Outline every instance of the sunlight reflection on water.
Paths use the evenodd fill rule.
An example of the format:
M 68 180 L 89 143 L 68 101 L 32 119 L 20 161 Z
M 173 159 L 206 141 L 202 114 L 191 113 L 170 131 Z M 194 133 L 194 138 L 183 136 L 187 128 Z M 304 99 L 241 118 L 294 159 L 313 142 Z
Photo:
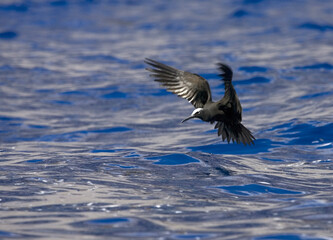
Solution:
M 0 142 L 0 200 L 1 218 L 0 237 L 53 239 L 80 238 L 154 239 L 329 239 L 332 235 L 332 161 L 333 149 L 332 114 L 333 110 L 332 59 L 332 6 L 326 1 L 258 1 L 252 0 L 219 2 L 151 1 L 34 1 L 7 1 L 0 3 L 0 71 Z M 214 64 L 220 60 L 229 64 L 234 68 L 234 85 L 243 106 L 243 122 L 254 134 L 257 139 L 253 147 L 222 143 L 212 125 L 196 121 L 179 123 L 194 110 L 191 105 L 161 88 L 148 75 L 143 60 L 146 56 L 181 69 L 198 73 L 209 80 L 215 101 L 225 93 Z

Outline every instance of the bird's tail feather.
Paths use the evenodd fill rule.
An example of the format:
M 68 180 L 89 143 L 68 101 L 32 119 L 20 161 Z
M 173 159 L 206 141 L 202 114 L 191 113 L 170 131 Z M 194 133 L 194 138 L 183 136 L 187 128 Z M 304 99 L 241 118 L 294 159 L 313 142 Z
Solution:
M 236 124 L 221 122 L 217 122 L 216 126 L 215 124 L 215 129 L 218 128 L 218 136 L 222 135 L 222 141 L 227 140 L 228 144 L 231 140 L 234 144 L 234 142 L 238 143 L 242 143 L 245 145 L 249 145 L 254 144 L 255 137 L 252 135 L 251 131 L 246 128 L 245 126 L 240 123 L 236 123 Z

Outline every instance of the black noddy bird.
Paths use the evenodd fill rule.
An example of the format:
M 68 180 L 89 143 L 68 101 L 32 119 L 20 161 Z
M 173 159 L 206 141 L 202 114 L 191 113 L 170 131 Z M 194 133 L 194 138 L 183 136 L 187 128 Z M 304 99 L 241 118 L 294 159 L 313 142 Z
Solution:
M 180 70 L 148 58 L 146 58 L 144 62 L 153 67 L 154 68 L 145 68 L 150 72 L 152 77 L 169 91 L 179 96 L 188 100 L 195 108 L 191 115 L 182 121 L 183 122 L 193 118 L 198 118 L 204 121 L 212 123 L 217 122 L 214 129 L 218 128 L 218 136 L 222 135 L 222 141 L 227 140 L 228 144 L 232 139 L 232 142 L 241 143 L 248 145 L 254 144 L 255 139 L 250 130 L 241 124 L 242 118 L 242 108 L 232 83 L 233 71 L 228 65 L 221 63 L 216 64 L 221 72 L 220 76 L 224 82 L 225 92 L 223 98 L 216 102 L 213 102 L 212 99 L 210 87 L 206 79 L 196 74 Z

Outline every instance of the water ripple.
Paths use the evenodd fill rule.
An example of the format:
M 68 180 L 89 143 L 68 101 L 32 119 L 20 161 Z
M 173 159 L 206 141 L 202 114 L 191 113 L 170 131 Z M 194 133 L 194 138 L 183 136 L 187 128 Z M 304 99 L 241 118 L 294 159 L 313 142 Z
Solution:
M 20 239 L 156 239 L 329 239 L 332 235 L 332 172 L 333 168 L 332 81 L 332 4 L 325 0 L 291 1 L 233 0 L 191 1 L 132 1 L 54 0 L 12 1 L 8 0 L 0 2 L 0 205 L 1 217 L 0 238 Z M 209 81 L 214 101 L 221 98 L 225 90 L 215 63 L 224 62 L 231 66 L 234 72 L 233 82 L 243 108 L 243 123 L 257 137 L 254 146 L 223 143 L 211 124 L 196 120 L 180 125 L 180 121 L 193 111 L 191 104 L 167 91 L 149 77 L 143 60 L 146 56 L 183 70 L 198 73 Z
M 220 186 L 216 188 L 222 189 L 225 192 L 236 195 L 247 196 L 259 195 L 264 194 L 272 194 L 285 195 L 302 194 L 302 192 L 292 191 L 290 190 L 273 187 L 257 184 L 248 184 L 250 185 L 234 186 Z

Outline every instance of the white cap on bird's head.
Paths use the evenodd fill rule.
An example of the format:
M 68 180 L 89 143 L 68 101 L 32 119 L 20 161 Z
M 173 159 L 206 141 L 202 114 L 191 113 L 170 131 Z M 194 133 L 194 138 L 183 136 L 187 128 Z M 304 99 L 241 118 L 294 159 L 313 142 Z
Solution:
M 204 108 L 197 108 L 192 112 L 191 116 L 190 116 L 187 118 L 183 120 L 182 119 L 182 123 L 190 119 L 198 117 L 198 116 L 203 109 Z

